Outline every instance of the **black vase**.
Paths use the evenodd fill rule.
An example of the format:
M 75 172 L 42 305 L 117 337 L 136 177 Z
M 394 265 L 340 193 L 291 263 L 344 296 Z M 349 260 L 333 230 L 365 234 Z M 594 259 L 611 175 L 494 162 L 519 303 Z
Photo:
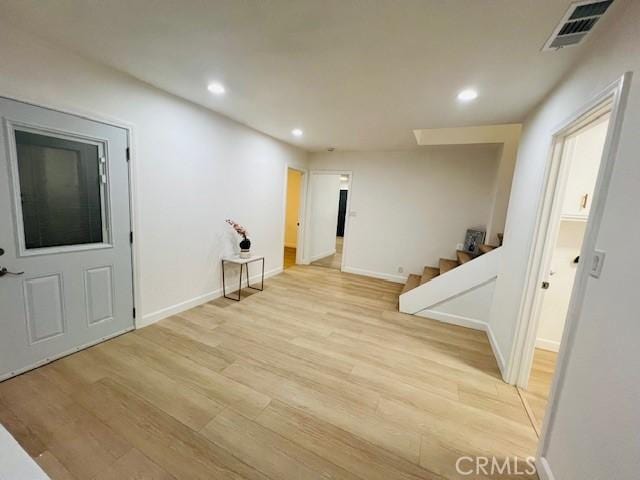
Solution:
M 248 238 L 244 238 L 239 244 L 241 250 L 240 255 L 241 258 L 249 258 L 250 256 L 250 252 L 251 242 Z

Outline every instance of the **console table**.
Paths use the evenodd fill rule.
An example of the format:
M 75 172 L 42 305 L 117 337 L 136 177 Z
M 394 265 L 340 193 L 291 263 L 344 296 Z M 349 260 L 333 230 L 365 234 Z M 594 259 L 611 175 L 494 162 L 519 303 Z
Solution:
M 223 293 L 224 298 L 231 299 L 231 300 L 240 301 L 241 297 L 242 283 L 242 277 L 243 269 L 246 270 L 247 287 L 255 290 L 262 291 L 264 288 L 264 269 L 265 261 L 264 256 L 252 256 L 249 258 L 241 258 L 238 256 L 232 256 L 230 257 L 224 257 L 221 259 L 222 267 Z M 226 295 L 225 270 L 225 263 L 230 263 L 240 265 L 238 298 L 231 297 Z M 249 276 L 249 263 L 255 262 L 262 261 L 261 288 L 254 287 L 250 285 Z

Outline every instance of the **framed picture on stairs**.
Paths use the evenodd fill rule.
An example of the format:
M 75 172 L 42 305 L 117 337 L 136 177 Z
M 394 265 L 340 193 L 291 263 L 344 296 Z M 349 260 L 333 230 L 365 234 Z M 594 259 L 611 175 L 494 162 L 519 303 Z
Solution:
M 464 246 L 464 250 L 471 253 L 475 255 L 479 254 L 479 246 L 483 244 L 485 240 L 486 232 L 481 230 L 468 229 L 466 232 Z

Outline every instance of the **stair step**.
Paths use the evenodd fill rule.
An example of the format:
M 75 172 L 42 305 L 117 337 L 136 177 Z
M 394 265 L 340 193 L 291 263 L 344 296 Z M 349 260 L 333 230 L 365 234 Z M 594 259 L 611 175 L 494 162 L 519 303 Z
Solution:
M 499 247 L 486 244 L 483 244 L 478 247 L 480 251 L 482 254 L 487 253 L 492 250 Z
M 460 265 L 459 264 L 456 260 L 441 258 L 439 262 L 439 263 L 440 274 L 443 274 L 450 270 L 451 270 L 455 268 Z
M 473 256 L 468 252 L 460 250 L 457 250 L 456 255 L 457 255 L 457 259 L 460 264 L 463 264 L 473 259 Z
M 402 290 L 401 295 L 415 288 L 420 285 L 420 281 L 421 277 L 418 275 L 414 274 L 410 274 Z
M 439 268 L 426 266 L 427 267 L 424 267 L 423 273 L 420 281 L 420 285 L 421 285 L 431 280 L 440 274 L 440 272 Z

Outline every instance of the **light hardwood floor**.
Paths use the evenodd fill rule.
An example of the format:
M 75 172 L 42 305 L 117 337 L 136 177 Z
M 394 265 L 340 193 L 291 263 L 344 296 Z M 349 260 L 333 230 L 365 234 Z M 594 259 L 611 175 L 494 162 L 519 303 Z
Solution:
M 534 358 L 528 386 L 526 390 L 520 389 L 521 394 L 528 407 L 530 416 L 539 436 L 542 427 L 544 417 L 548 404 L 548 399 L 552 383 L 557 361 L 557 353 L 540 349 L 535 349 Z
M 238 303 L 221 299 L 75 354 L 0 384 L 0 420 L 21 444 L 54 479 L 323 479 L 330 478 L 372 480 L 408 479 L 533 478 L 526 476 L 458 476 L 454 465 L 458 456 L 494 455 L 500 458 L 534 455 L 537 439 L 516 389 L 503 383 L 484 333 L 397 313 L 399 285 L 324 268 L 295 266 L 266 282 L 265 291 L 249 295 Z

